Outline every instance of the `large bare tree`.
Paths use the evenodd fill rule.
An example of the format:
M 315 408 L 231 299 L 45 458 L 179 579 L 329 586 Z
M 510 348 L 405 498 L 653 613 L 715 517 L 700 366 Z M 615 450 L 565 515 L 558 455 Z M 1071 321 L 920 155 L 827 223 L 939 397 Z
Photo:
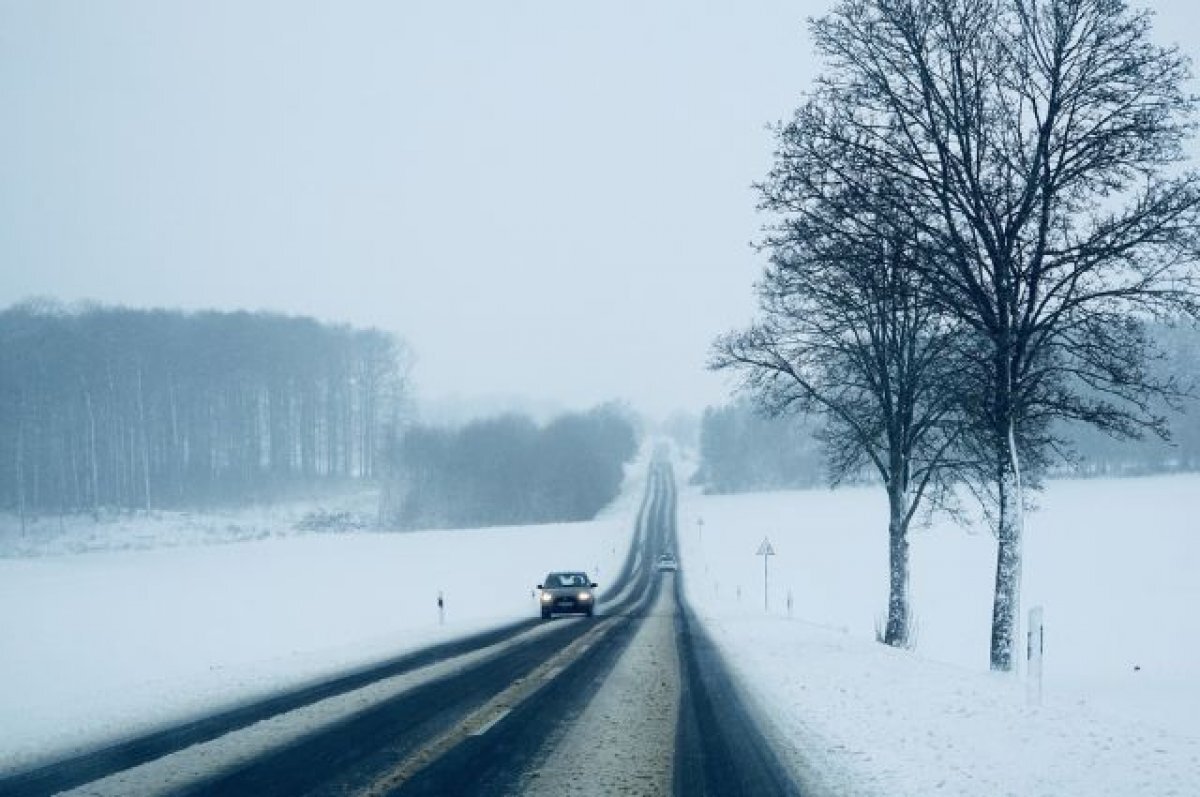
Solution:
M 889 599 L 883 642 L 902 647 L 910 642 L 909 561 L 908 529 L 923 500 L 944 495 L 946 469 L 954 438 L 955 391 L 945 389 L 954 377 L 954 327 L 925 296 L 924 271 L 916 268 L 912 258 L 924 254 L 913 238 L 913 228 L 890 228 L 887 216 L 860 211 L 869 205 L 856 190 L 832 190 L 821 196 L 796 196 L 786 170 L 776 169 L 760 188 L 764 208 L 782 215 L 764 240 L 772 258 L 759 287 L 761 321 L 747 330 L 722 336 L 714 346 L 711 367 L 737 369 L 749 389 L 774 413 L 792 409 L 818 413 L 825 419 L 824 438 L 834 481 L 869 468 L 878 474 L 887 493 L 889 512 Z M 874 197 L 887 190 L 877 186 Z
M 977 385 L 963 405 L 973 412 L 973 441 L 982 459 L 979 472 L 994 500 L 994 529 L 998 544 L 990 653 L 992 669 L 1011 670 L 1019 620 L 1022 525 L 1021 465 L 1044 455 L 1051 418 L 1079 419 L 1124 436 L 1163 428 L 1148 408 L 1147 395 L 1162 388 L 1147 375 L 1142 322 L 1155 315 L 1196 311 L 1198 177 L 1180 165 L 1196 102 L 1183 91 L 1189 63 L 1178 51 L 1151 43 L 1149 14 L 1130 11 L 1121 0 L 843 0 L 831 14 L 811 23 L 815 39 L 829 66 L 807 102 L 781 131 L 777 170 L 785 171 L 794 199 L 821 198 L 833 190 L 856 193 L 869 203 L 874 192 L 859 189 L 882 181 L 892 189 L 886 203 L 870 209 L 913 227 L 931 256 L 914 258 L 931 301 L 971 330 L 977 359 L 969 374 Z

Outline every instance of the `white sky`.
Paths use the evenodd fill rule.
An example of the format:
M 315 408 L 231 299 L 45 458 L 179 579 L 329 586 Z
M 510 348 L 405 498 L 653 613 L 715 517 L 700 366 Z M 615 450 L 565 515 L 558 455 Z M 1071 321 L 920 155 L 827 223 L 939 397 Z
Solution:
M 0 0 L 0 306 L 35 294 L 143 306 L 269 309 L 391 329 L 409 341 L 419 358 L 414 374 L 423 397 L 522 395 L 576 407 L 621 397 L 654 414 L 723 400 L 725 381 L 702 367 L 713 336 L 749 321 L 761 258 L 748 247 L 760 225 L 750 184 L 765 175 L 773 147 L 766 125 L 790 115 L 816 71 L 803 18 L 829 9 L 831 0 L 753 2 L 493 2 L 216 2 Z M 1194 50 L 1196 14 L 1185 0 L 1158 3 L 1161 30 Z

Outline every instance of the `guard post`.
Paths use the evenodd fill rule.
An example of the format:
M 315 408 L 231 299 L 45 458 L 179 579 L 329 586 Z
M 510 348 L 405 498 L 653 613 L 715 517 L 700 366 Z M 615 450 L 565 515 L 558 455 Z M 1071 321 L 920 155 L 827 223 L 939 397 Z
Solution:
M 1029 705 L 1041 706 L 1042 700 L 1042 686 L 1044 641 L 1043 608 L 1035 605 L 1029 612 L 1027 634 L 1027 676 L 1026 683 L 1027 701 Z

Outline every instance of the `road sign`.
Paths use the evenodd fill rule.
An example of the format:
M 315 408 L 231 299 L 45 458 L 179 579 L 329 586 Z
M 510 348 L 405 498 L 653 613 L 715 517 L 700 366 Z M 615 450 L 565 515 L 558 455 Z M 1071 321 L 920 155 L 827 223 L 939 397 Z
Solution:
M 768 573 L 767 569 L 768 557 L 776 554 L 768 538 L 764 536 L 764 539 L 760 545 L 756 555 L 763 556 L 764 562 L 764 611 L 769 611 L 768 584 Z

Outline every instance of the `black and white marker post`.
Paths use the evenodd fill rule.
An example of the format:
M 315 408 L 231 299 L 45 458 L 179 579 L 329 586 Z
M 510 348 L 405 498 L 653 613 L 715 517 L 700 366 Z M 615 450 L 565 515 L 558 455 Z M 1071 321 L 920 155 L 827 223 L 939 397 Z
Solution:
M 1028 622 L 1027 639 L 1027 677 L 1026 681 L 1027 701 L 1030 705 L 1040 706 L 1042 702 L 1042 685 L 1044 640 L 1043 609 L 1040 605 L 1030 609 Z

